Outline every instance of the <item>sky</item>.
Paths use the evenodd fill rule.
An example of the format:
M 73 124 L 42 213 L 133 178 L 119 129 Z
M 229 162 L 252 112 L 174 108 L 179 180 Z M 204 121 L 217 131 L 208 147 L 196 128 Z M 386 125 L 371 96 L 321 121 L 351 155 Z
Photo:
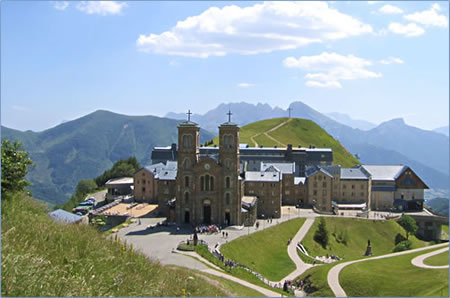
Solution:
M 286 109 L 292 101 L 301 101 L 322 113 L 339 112 L 377 124 L 395 118 L 403 117 L 407 124 L 425 129 L 432 129 L 449 124 L 449 53 L 448 2 L 434 1 L 395 2 L 389 1 L 267 2 L 248 1 L 242 2 L 215 2 L 101 1 L 95 2 L 1 1 L 1 124 L 14 129 L 41 131 L 100 109 L 131 115 L 150 115 L 163 116 L 169 112 L 184 112 L 189 109 L 195 113 L 202 114 L 222 103 L 234 102 L 265 103 Z

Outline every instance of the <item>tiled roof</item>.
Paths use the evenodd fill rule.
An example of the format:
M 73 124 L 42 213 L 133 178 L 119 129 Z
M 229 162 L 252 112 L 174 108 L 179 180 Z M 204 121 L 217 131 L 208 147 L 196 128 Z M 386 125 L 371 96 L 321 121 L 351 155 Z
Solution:
M 352 180 L 367 180 L 370 178 L 359 168 L 341 168 L 340 175 L 341 176 L 340 179 L 343 180 L 347 180 L 345 179 Z
M 280 172 L 271 172 L 247 171 L 245 174 L 245 181 L 264 182 L 279 182 L 280 180 Z
M 270 163 L 262 162 L 261 165 L 261 171 L 266 171 L 270 169 L 272 167 L 277 170 L 283 173 L 284 174 L 293 174 L 295 171 L 295 162 L 291 163 Z
M 362 167 L 366 170 L 371 174 L 372 180 L 394 181 L 408 168 L 406 166 L 400 165 L 363 165 Z

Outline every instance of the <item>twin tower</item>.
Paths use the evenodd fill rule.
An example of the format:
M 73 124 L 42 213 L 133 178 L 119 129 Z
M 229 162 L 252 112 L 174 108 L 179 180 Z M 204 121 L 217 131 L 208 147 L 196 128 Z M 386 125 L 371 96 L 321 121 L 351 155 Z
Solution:
M 200 154 L 200 140 L 199 135 L 200 127 L 189 119 L 178 126 L 178 144 L 176 190 L 176 220 L 178 224 L 190 224 L 194 226 L 202 224 L 233 225 L 242 224 L 241 207 L 241 201 L 243 194 L 243 185 L 240 175 L 239 136 L 239 127 L 230 121 L 231 113 L 228 113 L 229 121 L 219 126 L 219 153 L 215 150 L 211 150 L 211 154 Z

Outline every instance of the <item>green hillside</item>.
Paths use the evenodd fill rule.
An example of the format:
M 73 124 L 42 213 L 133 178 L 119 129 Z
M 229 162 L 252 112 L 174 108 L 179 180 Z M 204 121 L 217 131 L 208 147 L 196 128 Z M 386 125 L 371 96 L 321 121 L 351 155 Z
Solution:
M 340 257 L 345 256 L 346 259 L 360 258 L 364 253 L 366 249 L 368 241 L 370 238 L 373 255 L 379 255 L 392 253 L 395 246 L 395 238 L 398 233 L 406 237 L 404 229 L 394 220 L 383 221 L 379 220 L 371 220 L 352 218 L 324 217 L 329 234 L 329 244 L 326 250 L 314 240 L 314 234 L 318 227 L 319 221 L 316 219 L 314 223 L 304 238 L 302 242 L 310 255 L 315 256 L 323 256 L 329 254 L 334 254 Z M 409 239 L 412 243 L 412 248 L 424 247 L 429 243 L 419 240 L 414 236 L 410 236 Z M 340 233 L 348 235 L 347 244 L 337 242 Z
M 1 213 L 1 262 L 2 266 L 1 283 L 1 296 L 51 296 L 62 297 L 67 296 L 86 297 L 161 296 L 183 296 L 185 291 L 185 296 L 237 296 L 250 295 L 257 296 L 255 292 L 228 281 L 223 283 L 219 280 L 206 279 L 198 272 L 171 266 L 165 267 L 119 242 L 112 238 L 108 240 L 102 234 L 92 227 L 84 224 L 74 225 L 55 224 L 47 215 L 42 203 L 22 195 L 16 195 L 7 200 L 1 199 Z
M 73 192 L 79 180 L 83 179 L 94 178 L 113 165 L 117 160 L 135 156 L 142 165 L 150 163 L 151 151 L 154 146 L 167 146 L 173 143 L 177 143 L 177 125 L 182 121 L 150 116 L 128 116 L 100 110 L 75 120 L 66 122 L 55 127 L 41 132 L 28 131 L 24 132 L 2 127 L 2 138 L 16 139 L 24 144 L 24 149 L 30 153 L 30 157 L 36 165 L 27 176 L 27 180 L 34 184 L 30 188 L 36 198 L 55 204 L 61 204 L 68 200 Z M 208 140 L 214 136 L 210 133 L 201 129 L 201 141 Z
M 362 297 L 366 296 L 371 297 L 449 297 L 449 269 L 425 269 L 417 267 L 411 264 L 411 260 L 415 257 L 426 253 L 422 251 L 416 253 L 378 260 L 373 260 L 350 265 L 344 268 L 341 272 L 339 278 L 342 287 L 351 298 L 355 296 Z
M 272 146 L 284 147 L 288 144 L 292 144 L 295 147 L 300 146 L 308 148 L 311 145 L 320 148 L 331 148 L 333 151 L 333 164 L 338 164 L 344 167 L 352 167 L 360 162 L 336 140 L 318 125 L 310 120 L 295 118 L 276 118 L 255 122 L 241 127 L 240 132 L 240 143 L 246 143 L 251 147 L 262 145 L 265 147 L 274 147 Z M 213 144 L 219 144 L 219 139 L 217 137 L 213 139 Z M 289 122 L 272 131 L 270 130 L 287 121 Z

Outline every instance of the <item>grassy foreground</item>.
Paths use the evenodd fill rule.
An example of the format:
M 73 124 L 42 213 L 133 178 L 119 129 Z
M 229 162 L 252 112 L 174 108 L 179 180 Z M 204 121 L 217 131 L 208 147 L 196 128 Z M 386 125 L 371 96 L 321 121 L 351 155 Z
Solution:
M 221 253 L 227 258 L 232 259 L 251 268 L 262 275 L 266 278 L 272 281 L 279 281 L 297 268 L 288 255 L 287 250 L 287 243 L 289 238 L 292 239 L 304 223 L 305 218 L 296 218 L 291 220 L 249 235 L 240 237 L 226 244 L 221 247 Z
M 327 279 L 328 271 L 336 264 L 328 264 L 324 265 L 316 266 L 308 270 L 298 277 L 296 280 L 303 280 L 307 279 L 311 282 L 311 286 L 316 289 L 312 292 L 307 294 L 307 296 L 312 297 L 334 297 L 334 295 L 328 284 Z
M 449 252 L 448 250 L 444 252 L 434 256 L 427 258 L 424 260 L 424 264 L 433 266 L 437 266 L 448 265 L 449 263 Z
M 411 260 L 415 257 L 428 252 L 421 252 L 389 258 L 358 263 L 347 266 L 341 272 L 339 276 L 340 283 L 348 296 L 395 297 L 449 297 L 449 273 L 448 269 L 425 269 L 417 267 L 411 264 Z
M 193 272 L 165 267 L 113 239 L 107 240 L 94 228 L 84 225 L 66 225 L 54 223 L 47 215 L 43 206 L 33 199 L 17 194 L 8 200 L 2 199 L 1 230 L 1 264 L 2 268 L 1 283 L 1 296 L 165 296 L 226 296 L 226 292 L 200 278 L 193 277 Z
M 395 246 L 395 238 L 398 233 L 406 237 L 404 229 L 396 222 L 392 220 L 384 221 L 352 218 L 324 217 L 329 235 L 329 244 L 326 250 L 313 239 L 314 235 L 320 221 L 316 219 L 313 225 L 305 236 L 302 242 L 310 255 L 315 256 L 323 256 L 327 254 L 334 254 L 340 257 L 345 256 L 345 260 L 359 258 L 364 254 L 367 246 L 368 239 L 370 238 L 373 255 L 379 255 L 391 253 Z M 413 236 L 408 237 L 412 243 L 412 248 L 418 248 L 428 245 L 428 243 L 420 240 Z M 346 231 L 348 238 L 347 244 L 339 243 L 333 234 L 337 235 Z

